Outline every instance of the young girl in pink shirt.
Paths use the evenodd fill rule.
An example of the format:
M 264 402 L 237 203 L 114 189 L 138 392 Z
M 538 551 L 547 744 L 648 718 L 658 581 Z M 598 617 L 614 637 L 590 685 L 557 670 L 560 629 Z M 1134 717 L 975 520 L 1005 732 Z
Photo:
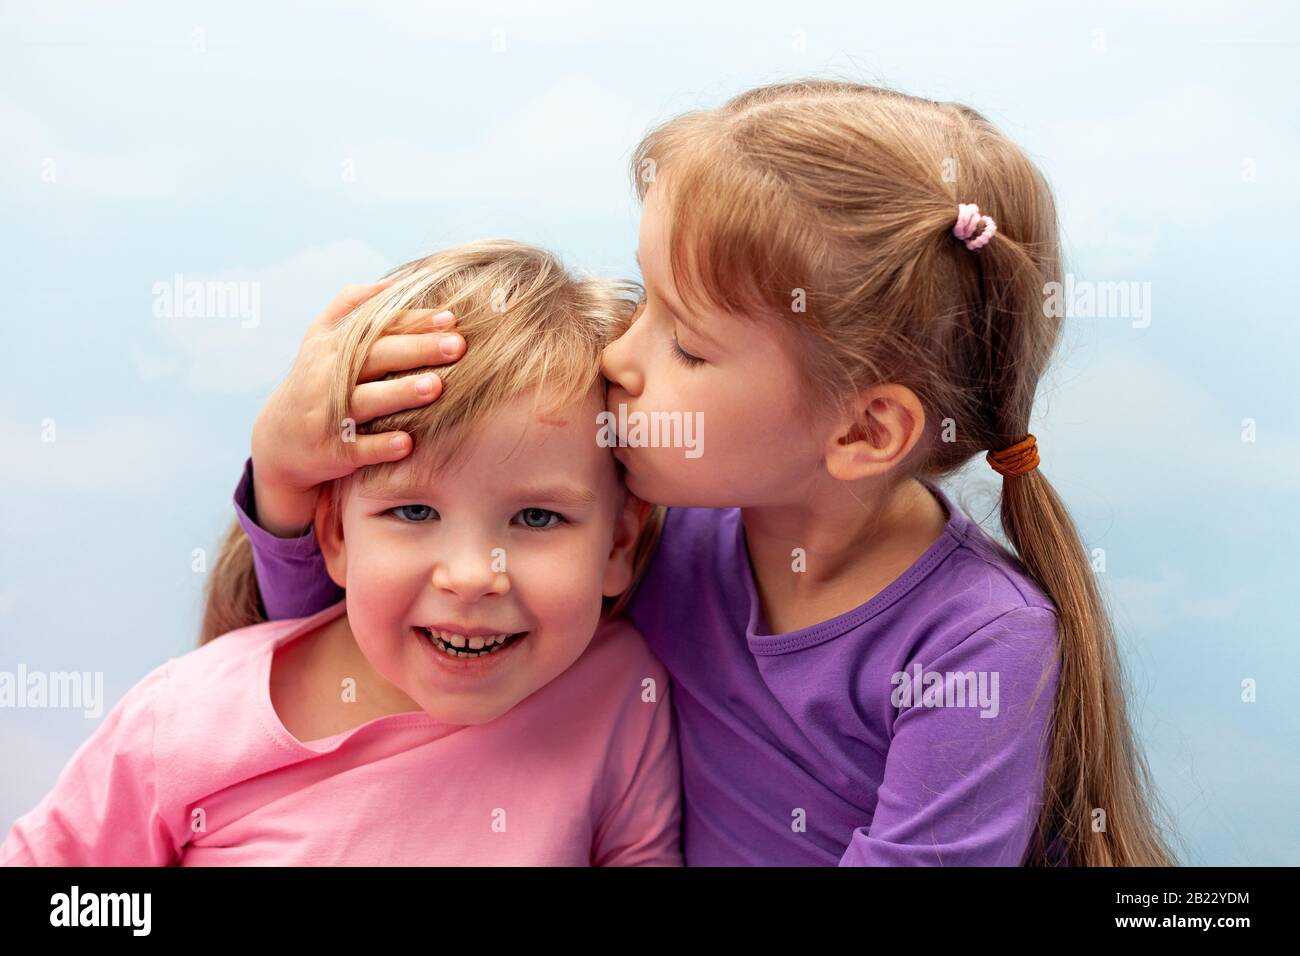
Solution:
M 1029 431 L 1036 390 L 1062 332 L 1060 236 L 1053 196 L 1040 169 L 975 109 L 856 83 L 810 80 L 751 90 L 718 107 L 680 116 L 649 134 L 636 152 L 632 170 L 643 205 L 638 253 L 648 300 L 631 328 L 605 350 L 603 369 L 629 491 L 667 509 L 660 542 L 628 612 L 672 677 L 682 759 L 684 855 L 690 864 L 985 865 L 1164 865 L 1172 860 L 1141 751 L 1129 726 L 1118 649 L 1086 551 L 1067 509 L 1040 467 L 1037 441 Z M 237 505 L 258 507 L 258 586 L 272 618 L 299 599 L 329 600 L 329 578 L 305 527 L 320 478 L 339 464 L 295 429 L 320 407 L 313 390 L 291 380 L 263 412 Z M 1006 545 L 987 534 L 937 484 L 979 456 L 996 472 Z M 407 365 L 429 364 L 437 348 L 432 330 L 409 338 Z M 406 454 L 376 440 L 365 461 Z M 405 402 L 417 406 L 437 397 L 406 385 Z M 653 440 L 676 415 L 678 441 Z M 379 354 L 402 368 L 393 342 Z
M 0 849 L 0 863 L 46 865 L 616 865 L 680 863 L 679 768 L 667 676 L 630 623 L 611 614 L 610 601 L 628 590 L 653 527 L 641 502 L 626 494 L 612 453 L 591 441 L 591 423 L 605 405 L 598 368 L 602 349 L 628 326 L 635 303 L 626 285 L 573 279 L 545 252 L 511 242 L 475 243 L 406 264 L 363 306 L 341 301 L 314 325 L 307 338 L 329 341 L 330 361 L 314 370 L 330 387 L 327 416 L 302 424 L 348 457 L 371 436 L 397 430 L 420 436 L 409 458 L 335 474 L 316 501 L 312 527 L 330 576 L 347 596 L 312 615 L 241 627 L 157 668 L 127 693 L 76 754 L 40 805 L 17 821 Z M 453 309 L 472 352 L 442 376 L 440 401 L 413 411 L 350 400 L 359 377 L 383 378 L 374 344 L 430 315 L 433 307 Z M 238 625 L 261 617 L 249 590 L 253 555 L 236 527 L 214 571 L 208 618 Z

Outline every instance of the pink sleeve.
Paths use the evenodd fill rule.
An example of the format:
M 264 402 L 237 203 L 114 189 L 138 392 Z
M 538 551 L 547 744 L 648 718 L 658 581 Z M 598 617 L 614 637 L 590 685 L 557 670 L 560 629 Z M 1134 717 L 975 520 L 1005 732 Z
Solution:
M 59 776 L 53 789 L 37 806 L 15 822 L 0 849 L 0 866 L 126 866 L 167 865 L 177 857 L 174 839 L 159 815 L 153 746 L 156 700 L 167 679 L 164 664 L 127 692 L 73 756 Z
M 659 688 L 657 701 L 647 702 L 638 697 L 623 728 L 628 745 L 614 755 L 617 766 L 611 767 L 614 798 L 598 824 L 593 845 L 592 864 L 598 866 L 683 866 L 681 843 L 681 791 L 679 754 L 668 675 L 656 661 L 652 674 Z

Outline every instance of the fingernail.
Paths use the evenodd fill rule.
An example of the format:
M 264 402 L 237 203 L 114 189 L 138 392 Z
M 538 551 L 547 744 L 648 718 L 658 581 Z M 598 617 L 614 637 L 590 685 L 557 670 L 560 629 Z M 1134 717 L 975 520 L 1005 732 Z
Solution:
M 454 318 L 453 313 L 447 310 L 445 310 L 438 313 L 432 317 L 431 321 L 435 326 Z
M 433 387 L 433 376 L 420 376 L 415 383 L 415 387 L 418 394 L 427 396 L 432 393 Z
M 448 357 L 453 356 L 459 351 L 459 337 L 454 335 L 450 335 L 443 337 L 440 341 L 440 348 L 443 354 Z
M 391 438 L 390 441 L 390 445 L 393 450 L 403 450 L 406 442 L 405 436 L 399 435 Z

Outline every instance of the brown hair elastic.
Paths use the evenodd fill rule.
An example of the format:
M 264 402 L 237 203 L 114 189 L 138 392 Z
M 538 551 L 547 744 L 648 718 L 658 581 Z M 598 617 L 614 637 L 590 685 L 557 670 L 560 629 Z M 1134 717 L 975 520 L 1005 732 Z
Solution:
M 1004 476 L 1020 476 L 1036 468 L 1040 460 L 1037 452 L 1035 436 L 1031 433 L 1023 440 L 999 452 L 988 451 L 986 459 L 996 472 Z

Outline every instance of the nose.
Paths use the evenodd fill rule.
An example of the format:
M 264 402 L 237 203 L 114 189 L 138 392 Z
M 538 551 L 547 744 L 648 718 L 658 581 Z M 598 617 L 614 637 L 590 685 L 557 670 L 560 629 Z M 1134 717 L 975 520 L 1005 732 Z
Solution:
M 503 549 L 494 549 L 475 545 L 450 551 L 436 561 L 430 581 L 435 589 L 454 596 L 464 603 L 474 603 L 486 597 L 506 595 L 510 590 L 510 579 L 505 570 L 505 558 Z
M 643 333 L 645 327 L 639 315 L 626 332 L 603 350 L 601 360 L 601 373 L 611 384 L 619 387 L 631 397 L 639 396 L 644 384 L 644 374 L 639 363 L 635 357 L 638 353 L 637 341 Z

